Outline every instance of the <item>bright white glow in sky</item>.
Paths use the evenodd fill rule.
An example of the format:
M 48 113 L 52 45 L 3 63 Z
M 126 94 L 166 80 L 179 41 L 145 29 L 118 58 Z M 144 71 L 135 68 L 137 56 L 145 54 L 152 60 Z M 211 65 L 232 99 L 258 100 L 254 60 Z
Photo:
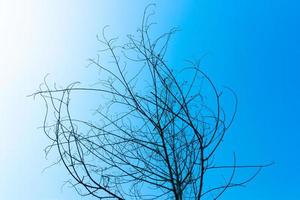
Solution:
M 3 87 L 7 87 L 8 84 L 11 84 L 11 80 L 15 78 L 15 76 L 22 74 L 26 67 L 21 63 L 24 63 L 24 59 L 26 59 L 26 55 L 29 49 L 28 48 L 32 42 L 32 36 L 34 19 L 33 16 L 32 7 L 28 6 L 27 2 L 23 1 L 16 2 L 15 0 L 9 1 L 1 1 L 0 6 L 0 66 L 0 89 L 4 90 Z

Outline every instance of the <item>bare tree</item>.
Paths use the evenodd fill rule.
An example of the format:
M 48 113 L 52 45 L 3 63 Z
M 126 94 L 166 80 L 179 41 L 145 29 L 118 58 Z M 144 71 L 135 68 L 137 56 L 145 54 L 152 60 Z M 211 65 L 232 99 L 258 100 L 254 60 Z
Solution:
M 177 70 L 167 62 L 165 56 L 170 39 L 177 30 L 173 29 L 153 39 L 151 32 L 152 24 L 148 18 L 153 14 L 146 9 L 137 36 L 129 35 L 127 44 L 119 45 L 116 38 L 107 38 L 104 28 L 102 37 L 97 39 L 103 46 L 102 54 L 107 55 L 111 59 L 108 66 L 100 62 L 99 57 L 90 60 L 90 64 L 98 68 L 101 73 L 101 78 L 98 84 L 91 87 L 81 87 L 75 83 L 61 89 L 55 87 L 51 88 L 46 81 L 34 95 L 40 95 L 46 103 L 46 113 L 43 128 L 51 143 L 46 149 L 46 153 L 55 147 L 59 154 L 59 162 L 63 164 L 72 178 L 70 182 L 80 195 L 92 195 L 97 199 L 199 199 L 217 199 L 229 188 L 243 186 L 254 178 L 261 169 L 268 165 L 238 165 L 234 156 L 230 165 L 217 165 L 214 159 L 228 129 L 231 125 L 235 115 L 237 103 L 235 94 L 231 89 L 226 90 L 234 97 L 233 105 L 234 111 L 228 116 L 221 103 L 222 93 L 208 76 L 200 69 L 199 62 L 190 62 L 188 67 Z M 70 95 L 76 92 L 85 93 L 94 93 L 107 100 L 106 104 L 96 109 L 95 121 L 75 118 L 71 113 L 72 108 Z M 255 170 L 249 177 L 237 180 L 236 171 L 251 168 Z M 222 174 L 221 179 L 218 179 L 218 174 Z

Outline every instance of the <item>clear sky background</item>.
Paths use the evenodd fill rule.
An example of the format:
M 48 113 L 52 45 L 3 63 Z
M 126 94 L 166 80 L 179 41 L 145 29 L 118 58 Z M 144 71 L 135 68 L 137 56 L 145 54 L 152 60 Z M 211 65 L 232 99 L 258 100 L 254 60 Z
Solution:
M 202 63 L 203 69 L 219 86 L 228 85 L 236 91 L 239 101 L 238 114 L 233 126 L 225 140 L 224 147 L 226 153 L 236 152 L 239 163 L 262 163 L 274 160 L 275 165 L 266 169 L 252 182 L 245 188 L 231 190 L 222 198 L 226 200 L 238 199 L 255 200 L 300 199 L 300 165 L 299 104 L 300 30 L 300 5 L 297 1 L 263 0 L 244 1 L 238 0 L 193 0 L 177 1 L 166 0 L 157 2 L 155 19 L 158 23 L 157 30 L 164 31 L 173 26 L 178 26 L 182 30 L 174 37 L 169 53 L 169 59 L 179 67 L 184 59 L 196 59 L 208 53 Z M 140 21 L 144 7 L 151 1 L 143 0 L 88 0 L 84 1 L 74 0 L 0 0 L 0 200 L 65 200 L 90 199 L 79 197 L 73 190 L 66 187 L 60 188 L 68 177 L 62 166 L 54 166 L 42 173 L 42 170 L 56 160 L 51 156 L 45 161 L 43 149 L 48 142 L 38 127 L 42 124 L 43 108 L 42 102 L 26 97 L 37 89 L 46 74 L 50 73 L 49 79 L 63 86 L 75 80 L 91 82 L 94 77 L 87 65 L 87 58 L 94 56 L 99 48 L 95 38 L 105 25 L 110 25 L 110 32 L 116 36 L 122 36 L 128 33 L 134 33 Z

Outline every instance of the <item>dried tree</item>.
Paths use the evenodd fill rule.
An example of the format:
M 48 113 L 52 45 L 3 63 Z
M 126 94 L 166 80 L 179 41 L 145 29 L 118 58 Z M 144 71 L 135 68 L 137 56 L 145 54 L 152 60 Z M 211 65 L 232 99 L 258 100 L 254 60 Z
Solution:
M 172 30 L 152 39 L 151 32 L 152 23 L 148 22 L 151 14 L 146 9 L 137 36 L 128 35 L 128 42 L 124 45 L 116 45 L 117 39 L 107 38 L 104 28 L 102 38 L 97 38 L 104 47 L 102 53 L 112 59 L 109 66 L 102 64 L 99 58 L 90 59 L 90 63 L 101 71 L 101 81 L 93 87 L 79 87 L 76 83 L 62 89 L 52 88 L 45 82 L 34 95 L 39 95 L 46 101 L 46 113 L 43 128 L 52 143 L 46 148 L 47 152 L 54 147 L 59 151 L 59 162 L 63 164 L 72 178 L 71 183 L 80 195 L 92 195 L 97 199 L 199 199 L 217 199 L 229 188 L 243 186 L 254 178 L 265 165 L 252 166 L 248 165 L 237 165 L 235 155 L 230 166 L 217 166 L 214 158 L 221 143 L 234 118 L 236 110 L 227 116 L 221 104 L 222 92 L 217 89 L 213 82 L 204 72 L 200 70 L 199 63 L 193 63 L 177 72 L 166 61 L 165 56 L 170 39 L 176 30 Z M 108 100 L 106 104 L 96 109 L 95 121 L 75 118 L 71 115 L 70 96 L 74 92 L 89 93 L 96 93 Z M 252 168 L 256 171 L 241 181 L 236 180 L 236 174 L 237 170 Z M 215 179 L 219 173 L 229 176 L 225 179 Z M 232 104 L 236 108 L 236 101 Z

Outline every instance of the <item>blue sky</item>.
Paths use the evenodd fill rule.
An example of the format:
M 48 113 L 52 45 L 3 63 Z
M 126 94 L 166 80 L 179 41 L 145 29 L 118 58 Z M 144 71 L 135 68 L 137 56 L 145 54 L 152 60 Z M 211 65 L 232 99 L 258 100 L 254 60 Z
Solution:
M 208 53 L 202 63 L 202 68 L 220 87 L 226 85 L 234 89 L 238 96 L 239 104 L 237 117 L 224 143 L 225 153 L 235 152 L 240 163 L 262 163 L 274 160 L 275 165 L 266 169 L 252 182 L 245 188 L 235 189 L 225 194 L 223 199 L 263 199 L 267 200 L 286 199 L 300 199 L 300 192 L 297 188 L 300 178 L 299 142 L 300 138 L 298 129 L 300 108 L 299 103 L 299 82 L 300 53 L 299 46 L 300 24 L 299 2 L 295 1 L 263 0 L 242 1 L 200 0 L 176 1 L 157 1 L 155 20 L 158 22 L 157 31 L 163 31 L 173 26 L 180 27 L 181 31 L 176 34 L 172 41 L 168 55 L 171 62 L 177 67 L 183 66 L 183 59 L 196 59 Z M 134 32 L 139 24 L 143 9 L 151 1 L 141 0 L 82 1 L 60 0 L 47 1 L 43 0 L 0 0 L 0 153 L 0 199 L 15 200 L 21 199 L 30 200 L 80 199 L 73 190 L 66 187 L 61 191 L 61 187 L 68 176 L 62 167 L 55 166 L 42 173 L 43 169 L 55 161 L 54 155 L 45 160 L 42 148 L 48 143 L 38 126 L 42 124 L 43 110 L 42 102 L 25 96 L 36 90 L 46 74 L 50 73 L 49 79 L 63 85 L 75 80 L 90 83 L 95 77 L 86 66 L 88 58 L 94 56 L 99 48 L 95 37 L 105 25 L 110 25 L 111 34 L 121 36 Z

